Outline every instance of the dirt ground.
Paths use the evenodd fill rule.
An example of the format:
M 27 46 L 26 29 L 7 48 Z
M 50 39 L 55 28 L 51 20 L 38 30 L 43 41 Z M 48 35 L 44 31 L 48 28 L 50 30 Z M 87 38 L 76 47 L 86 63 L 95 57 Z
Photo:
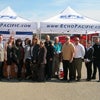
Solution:
M 51 81 L 43 82 L 44 83 L 32 82 L 31 80 L 25 81 L 27 80 L 23 80 L 20 82 L 16 80 L 12 79 L 13 80 L 8 81 L 5 79 L 4 78 L 1 82 L 0 80 L 0 100 L 100 100 L 100 82 L 97 82 L 98 78 L 98 74 L 96 80 L 93 80 L 89 82 L 85 81 L 86 75 L 86 71 L 85 66 L 83 66 L 82 73 L 82 81 L 80 82 L 64 82 L 59 80 L 53 79 Z

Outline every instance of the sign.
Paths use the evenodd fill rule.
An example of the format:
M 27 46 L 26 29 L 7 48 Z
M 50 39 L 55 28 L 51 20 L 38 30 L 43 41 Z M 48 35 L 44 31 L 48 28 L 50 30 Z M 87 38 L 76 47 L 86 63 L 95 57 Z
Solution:
M 18 23 L 6 22 L 0 22 L 0 31 L 17 31 L 28 32 L 32 32 L 36 33 L 37 27 L 37 23 L 29 22 Z
M 84 19 L 84 17 L 78 15 L 74 15 L 68 14 L 70 15 L 61 15 L 60 18 L 65 19 Z
M 45 33 L 49 33 L 47 32 L 52 33 L 68 33 L 72 32 L 73 35 L 73 32 L 78 34 L 79 32 L 79 34 L 82 33 L 86 33 L 87 30 L 87 32 L 91 31 L 95 31 L 93 32 L 98 31 L 100 31 L 100 24 L 73 24 L 75 23 L 71 24 L 69 24 L 63 23 L 65 24 L 56 23 L 52 24 L 54 23 L 42 23 L 41 21 L 41 26 L 40 29 L 42 34 L 42 32 Z

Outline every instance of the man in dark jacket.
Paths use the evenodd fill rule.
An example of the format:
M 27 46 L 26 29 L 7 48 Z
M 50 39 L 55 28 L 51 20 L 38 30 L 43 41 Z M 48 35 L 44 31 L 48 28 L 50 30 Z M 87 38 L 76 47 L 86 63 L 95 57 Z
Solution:
M 85 57 L 84 58 L 86 59 L 84 59 L 87 71 L 87 79 L 85 80 L 90 81 L 91 79 L 92 72 L 92 68 L 93 54 L 94 50 L 92 46 L 91 47 L 91 42 L 88 42 L 87 44 L 87 48 L 85 48 Z
M 94 71 L 92 79 L 96 79 L 96 66 L 98 68 L 99 74 L 99 83 L 100 81 L 100 41 L 98 36 L 96 39 L 95 37 L 95 44 L 93 46 L 94 50 L 93 57 L 93 61 L 95 72 Z
M 50 36 L 48 35 L 46 35 L 46 37 L 45 46 L 47 50 L 47 54 L 46 58 L 47 62 L 45 71 L 46 77 L 47 80 L 51 80 L 52 74 L 52 66 L 53 62 L 54 50 L 52 43 L 50 40 Z

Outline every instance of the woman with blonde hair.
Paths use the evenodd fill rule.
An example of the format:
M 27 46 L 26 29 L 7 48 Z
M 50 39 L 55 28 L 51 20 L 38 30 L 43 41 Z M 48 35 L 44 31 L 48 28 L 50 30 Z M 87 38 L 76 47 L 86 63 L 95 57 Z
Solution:
M 37 35 L 34 35 L 32 39 L 31 52 L 31 59 L 33 64 L 32 71 L 32 79 L 33 81 L 37 81 L 37 69 L 38 59 L 38 55 L 40 46 L 39 43 L 39 39 Z
M 5 45 L 5 48 L 6 58 L 5 58 L 7 66 L 7 79 L 9 80 L 11 77 L 11 67 L 13 63 L 13 53 L 14 41 L 14 37 L 12 36 L 10 36 L 8 41 Z
M 45 81 L 45 70 L 46 58 L 47 50 L 45 46 L 44 45 L 43 41 L 40 41 L 40 46 L 38 54 L 38 80 L 36 80 L 40 82 Z

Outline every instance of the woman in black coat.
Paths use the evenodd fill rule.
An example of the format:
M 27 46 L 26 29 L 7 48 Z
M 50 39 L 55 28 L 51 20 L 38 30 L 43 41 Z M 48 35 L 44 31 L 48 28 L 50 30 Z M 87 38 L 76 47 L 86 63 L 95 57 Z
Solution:
M 45 69 L 46 59 L 47 49 L 45 47 L 43 42 L 41 40 L 40 42 L 40 46 L 38 54 L 38 81 L 44 81 L 45 79 Z
M 18 81 L 19 80 L 23 79 L 22 78 L 22 69 L 23 65 L 24 53 L 24 49 L 22 45 L 22 41 L 19 37 L 19 39 L 17 39 L 15 43 L 15 47 L 13 49 L 13 60 L 15 64 L 16 64 L 18 69 L 17 74 Z

